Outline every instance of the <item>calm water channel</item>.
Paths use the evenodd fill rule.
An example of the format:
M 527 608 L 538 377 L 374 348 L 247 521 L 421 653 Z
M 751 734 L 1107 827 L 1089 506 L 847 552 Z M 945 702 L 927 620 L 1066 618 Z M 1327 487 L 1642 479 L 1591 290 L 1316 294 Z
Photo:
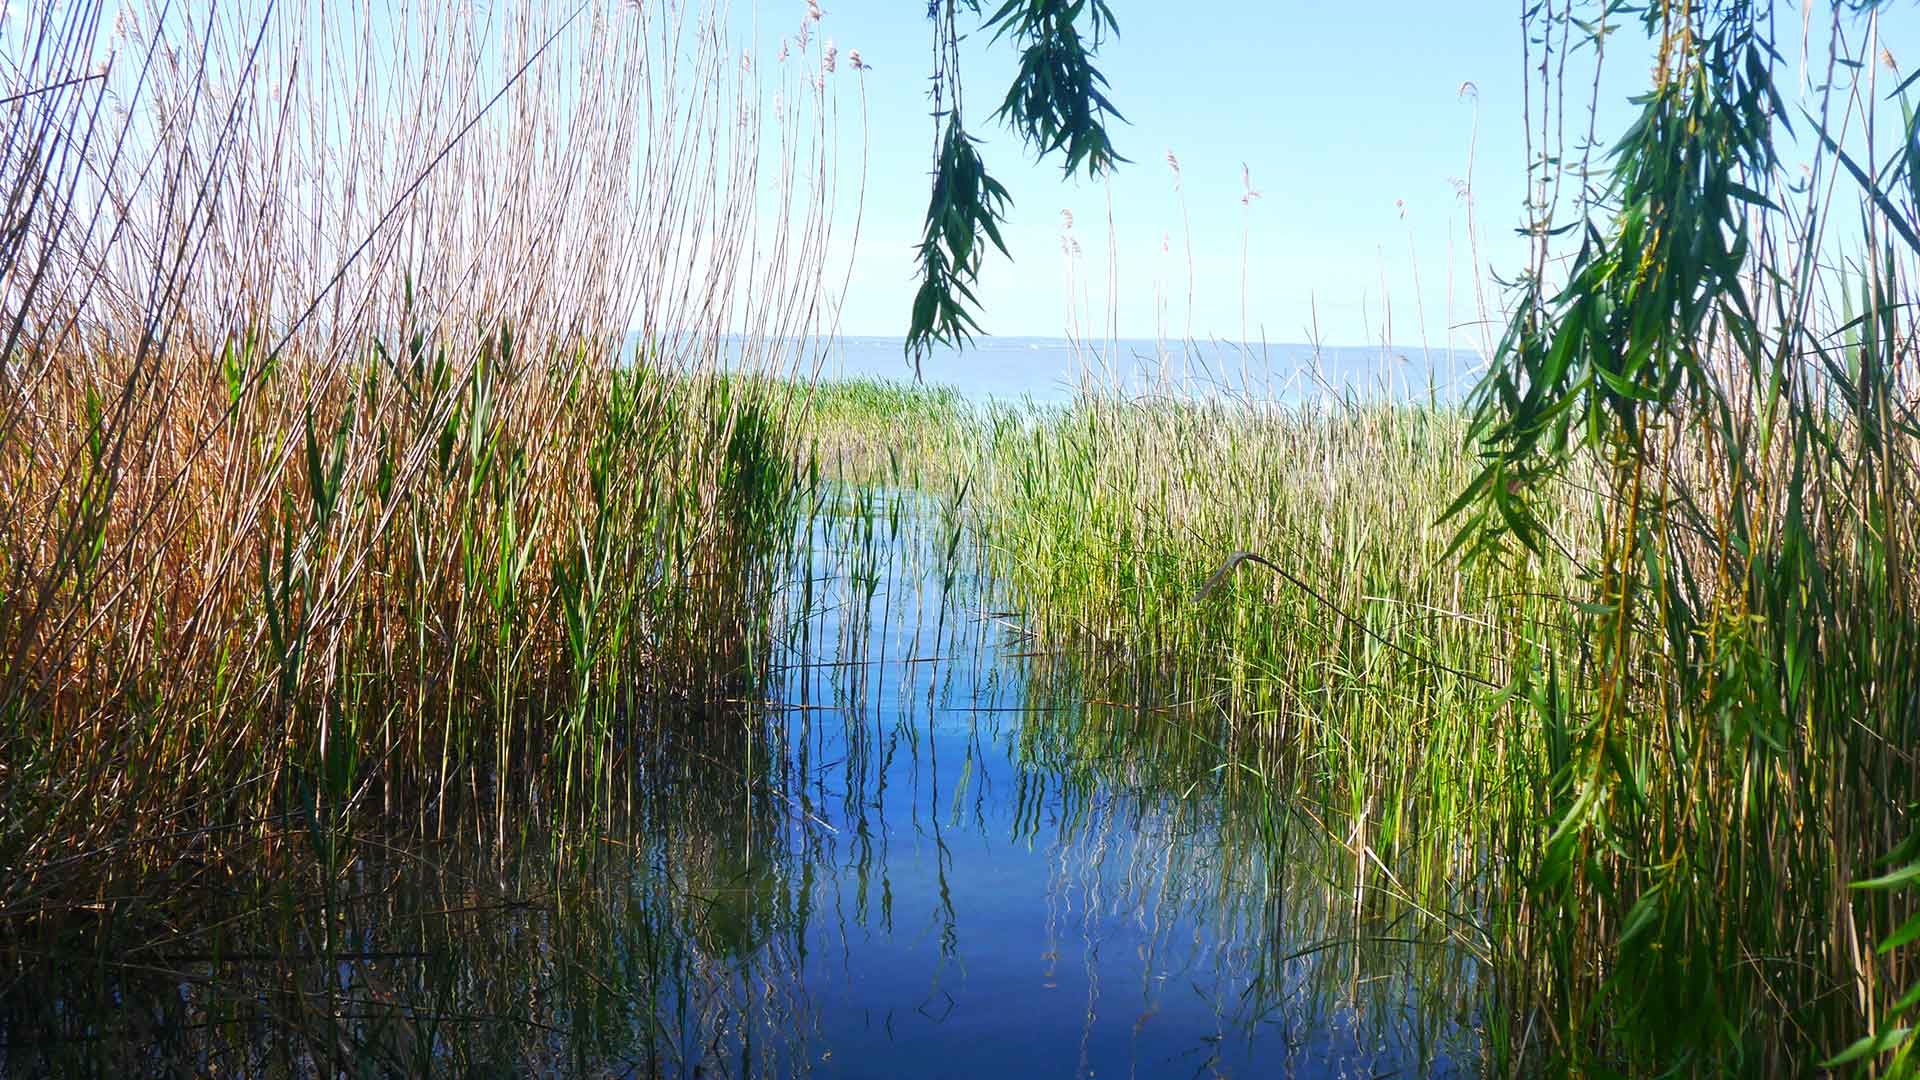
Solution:
M 905 512 L 899 536 L 868 539 L 858 516 L 815 525 L 811 598 L 799 664 L 784 672 L 780 697 L 792 705 L 771 784 L 791 806 L 775 848 L 784 878 L 798 883 L 793 989 L 801 1007 L 773 1071 L 842 1076 L 1366 1076 L 1469 1072 L 1472 965 L 1445 947 L 1355 925 L 1342 871 L 1351 855 L 1276 807 L 1262 785 L 1228 769 L 1205 733 L 1180 731 L 1169 712 L 1109 696 L 1138 686 L 1035 651 L 1014 614 L 997 608 L 991 586 L 950 555 L 937 518 L 922 506 Z M 877 577 L 862 562 L 868 544 L 886 553 Z
M 63 963 L 47 982 L 13 986 L 1 1000 L 0 1075 L 421 1075 L 1099 1077 L 1448 1075 L 1472 1071 L 1479 992 L 1475 960 L 1388 902 L 1353 897 L 1354 853 L 1232 760 L 1202 718 L 1154 703 L 1139 669 L 1041 653 L 981 571 L 975 543 L 930 499 L 842 490 L 810 518 L 758 668 L 732 699 L 672 721 L 616 769 L 630 790 L 597 793 L 615 824 L 578 837 L 550 825 L 553 807 L 449 828 L 454 838 L 425 846 L 360 839 L 319 895 L 210 894 L 206 926 L 181 928 L 152 947 Z

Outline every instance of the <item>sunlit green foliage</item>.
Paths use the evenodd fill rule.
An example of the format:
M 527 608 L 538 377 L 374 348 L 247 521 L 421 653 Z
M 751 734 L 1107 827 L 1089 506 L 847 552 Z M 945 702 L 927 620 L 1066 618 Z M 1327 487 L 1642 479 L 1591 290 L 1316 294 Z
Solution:
M 928 15 L 934 26 L 936 53 L 933 96 L 936 140 L 932 190 L 918 253 L 921 283 L 915 296 L 904 347 L 916 364 L 934 342 L 960 346 L 980 327 L 969 307 L 977 303 L 973 291 L 988 241 L 1009 257 L 998 228 L 1011 203 L 1005 187 L 989 175 L 964 118 L 958 55 L 960 7 L 978 17 L 981 0 L 929 0 Z M 1114 150 L 1106 125 L 1122 117 L 1105 95 L 1106 79 L 1093 62 L 1104 38 L 1117 34 L 1117 24 L 1105 0 L 1007 0 L 982 23 L 996 42 L 1006 37 L 1021 51 L 1017 75 L 993 117 L 1013 127 L 1039 159 L 1059 152 L 1066 175 L 1082 170 L 1094 178 L 1124 160 Z
M 1915 630 L 1912 488 L 1916 429 L 1901 363 L 1911 332 L 1909 218 L 1841 148 L 1831 111 L 1789 114 L 1788 21 L 1764 3 L 1654 3 L 1635 10 L 1658 57 L 1636 121 L 1613 145 L 1604 182 L 1569 176 L 1580 192 L 1570 219 L 1538 223 L 1536 271 L 1522 282 L 1508 330 L 1474 399 L 1473 439 L 1482 466 L 1448 511 L 1463 522 L 1457 545 L 1493 559 L 1514 539 L 1535 558 L 1556 556 L 1556 538 L 1538 513 L 1566 501 L 1568 470 L 1592 471 L 1599 547 L 1570 555 L 1583 581 L 1568 602 L 1574 635 L 1522 662 L 1521 681 L 1555 687 L 1527 716 L 1565 743 L 1532 900 L 1553 919 L 1555 1060 L 1562 1066 L 1772 1072 L 1851 1042 L 1916 979 L 1910 938 L 1874 952 L 1904 905 L 1867 904 L 1843 887 L 1912 826 L 1920 637 Z M 1864 247 L 1831 272 L 1822 183 L 1838 167 L 1857 181 Z M 1826 87 L 1879 63 L 1860 24 L 1838 11 Z M 1805 177 L 1783 171 L 1774 143 L 1797 136 L 1819 152 Z M 1560 236 L 1577 242 L 1562 281 L 1541 274 Z M 1906 1047 L 1906 1035 L 1877 1034 L 1854 1046 L 1853 1059 Z M 1548 6 L 1530 24 L 1549 42 L 1575 15 Z M 1574 33 L 1594 38 L 1615 14 L 1594 3 Z M 1837 287 L 1850 311 L 1836 320 L 1815 298 Z M 1903 147 L 1876 172 L 1893 177 L 1910 155 Z M 1560 88 L 1558 69 L 1541 66 L 1542 90 Z M 1822 1006 L 1853 985 L 1847 1006 Z

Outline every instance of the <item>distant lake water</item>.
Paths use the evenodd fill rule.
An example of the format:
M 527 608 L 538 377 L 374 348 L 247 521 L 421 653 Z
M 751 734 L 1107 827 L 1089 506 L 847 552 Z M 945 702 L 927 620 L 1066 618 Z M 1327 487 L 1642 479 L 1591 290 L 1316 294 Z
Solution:
M 1316 346 L 1298 343 L 1168 342 L 1123 339 L 1110 342 L 1079 342 L 1047 337 L 979 337 L 963 349 L 937 348 L 923 360 L 919 375 L 927 383 L 954 387 L 971 398 L 1009 400 L 1060 401 L 1070 398 L 1083 377 L 1090 374 L 1106 385 L 1137 391 L 1171 382 L 1188 392 L 1202 395 L 1245 394 L 1297 403 L 1347 397 L 1365 400 L 1456 400 L 1470 389 L 1482 363 L 1474 351 L 1403 347 Z M 831 379 L 860 377 L 911 380 L 916 376 L 899 337 L 843 336 L 825 343 L 821 377 Z

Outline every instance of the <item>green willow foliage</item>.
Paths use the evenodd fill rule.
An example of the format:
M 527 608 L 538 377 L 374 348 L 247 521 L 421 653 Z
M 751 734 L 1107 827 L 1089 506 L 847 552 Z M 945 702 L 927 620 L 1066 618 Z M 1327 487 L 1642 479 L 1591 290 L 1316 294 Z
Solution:
M 1456 506 L 1474 509 L 1470 534 L 1483 547 L 1510 535 L 1535 552 L 1541 550 L 1540 527 L 1530 501 L 1570 464 L 1570 447 L 1644 456 L 1661 417 L 1677 405 L 1708 408 L 1718 393 L 1705 356 L 1717 329 L 1736 333 L 1747 347 L 1757 346 L 1755 320 L 1740 278 L 1748 248 L 1747 209 L 1774 204 L 1741 180 L 1766 175 L 1775 163 L 1770 116 L 1783 113 L 1768 72 L 1770 46 L 1758 39 L 1747 20 L 1729 20 L 1706 62 L 1688 63 L 1647 94 L 1639 117 L 1614 149 L 1613 192 L 1617 203 L 1610 231 L 1591 221 L 1580 223 L 1582 242 L 1565 286 L 1549 300 L 1539 280 L 1530 280 L 1476 398 L 1477 436 L 1490 451 L 1487 464 Z M 1714 81 L 1723 77 L 1731 81 L 1731 101 Z
M 1443 517 L 1458 528 L 1449 556 L 1553 563 L 1576 572 L 1555 633 L 1515 645 L 1506 714 L 1539 736 L 1544 756 L 1515 779 L 1520 811 L 1508 858 L 1526 885 L 1510 908 L 1490 913 L 1528 986 L 1495 994 L 1516 1007 L 1518 1043 L 1494 1065 L 1564 1072 L 1781 1074 L 1820 1060 L 1913 1076 L 1920 991 L 1916 745 L 1920 743 L 1920 523 L 1914 504 L 1920 424 L 1914 413 L 1912 269 L 1920 257 L 1920 140 L 1904 79 L 1888 93 L 1873 87 L 1872 3 L 1828 0 L 1833 46 L 1797 106 L 1803 36 L 1822 26 L 1818 6 L 1760 0 L 1536 0 L 1524 6 L 1530 169 L 1539 169 L 1531 267 L 1516 283 L 1512 316 L 1469 405 L 1477 469 Z M 1007 205 L 961 122 L 954 18 L 961 0 L 933 0 L 939 153 L 908 351 L 966 337 L 980 257 Z M 1094 175 L 1119 160 L 1104 134 L 1111 108 L 1077 27 L 1112 33 L 1112 14 L 1094 0 L 1012 0 L 986 23 L 1027 50 L 1000 112 L 1036 151 Z M 1595 61 L 1635 22 L 1655 50 L 1649 87 L 1599 165 L 1565 148 L 1566 102 L 1586 85 L 1566 61 L 1585 50 Z M 1863 91 L 1900 104 L 1900 140 L 1881 160 L 1858 161 L 1843 131 Z M 1600 542 L 1573 552 L 1551 530 L 1568 508 L 1593 508 Z M 1833 208 L 1834 178 L 1858 194 L 1857 219 Z M 1783 167 L 1781 146 L 1812 157 L 1805 176 Z M 1860 227 L 1848 252 L 1828 229 Z
M 933 89 L 936 136 L 934 180 L 918 256 L 921 272 L 905 346 L 917 366 L 933 343 L 959 344 L 980 328 L 969 307 L 978 307 L 973 290 L 987 241 L 1007 255 L 998 227 L 1011 203 L 1006 189 L 989 175 L 964 121 L 958 61 L 958 8 L 980 15 L 980 0 L 929 0 L 928 16 L 935 26 L 936 58 Z M 983 22 L 996 43 L 1007 37 L 1022 51 L 1018 73 L 993 118 L 1008 123 L 1040 158 L 1059 152 L 1067 175 L 1083 170 L 1091 179 L 1125 159 L 1116 154 L 1106 129 L 1109 119 L 1123 119 L 1103 92 L 1108 80 L 1093 64 L 1102 40 L 1118 31 L 1111 10 L 1103 0 L 1009 0 Z
M 1561 961 L 1553 1022 L 1564 1065 L 1764 1072 L 1783 1066 L 1753 1031 L 1756 1012 L 1780 1013 L 1817 1050 L 1852 1037 L 1820 999 L 1864 988 L 1870 1030 L 1832 1063 L 1871 1060 L 1907 1076 L 1914 1036 L 1897 1022 L 1920 998 L 1874 978 L 1912 971 L 1911 961 L 1833 960 L 1871 927 L 1892 928 L 1893 905 L 1856 902 L 1844 887 L 1862 850 L 1912 859 L 1912 843 L 1895 846 L 1910 821 L 1919 654 L 1904 538 L 1911 533 L 1911 441 L 1920 429 L 1893 385 L 1894 360 L 1912 336 L 1893 237 L 1913 245 L 1912 204 L 1897 204 L 1887 182 L 1914 183 L 1915 129 L 1907 111 L 1904 145 L 1877 175 L 1853 162 L 1816 114 L 1803 117 L 1824 152 L 1811 181 L 1785 179 L 1774 142 L 1797 134 L 1776 85 L 1785 75 L 1771 2 L 1668 0 L 1647 4 L 1536 4 L 1529 21 L 1577 27 L 1602 48 L 1610 15 L 1636 14 L 1658 53 L 1651 86 L 1609 161 L 1573 221 L 1539 223 L 1535 272 L 1519 281 L 1515 311 L 1471 406 L 1481 469 L 1446 514 L 1461 525 L 1454 546 L 1474 557 L 1555 557 L 1540 509 L 1590 480 L 1597 485 L 1603 544 L 1570 611 L 1572 654 L 1547 653 L 1518 672 L 1560 754 L 1543 810 L 1550 829 L 1531 882 L 1537 902 L 1554 915 L 1557 956 L 1572 956 L 1583 936 L 1611 939 L 1613 954 L 1593 973 Z M 1866 252 L 1847 282 L 1857 313 L 1840 328 L 1816 324 L 1814 270 L 1822 245 L 1818 173 L 1838 165 L 1860 184 Z M 1571 235 L 1580 239 L 1558 287 L 1541 279 L 1548 244 Z M 1917 865 L 1859 884 L 1883 895 L 1920 877 Z M 1882 958 L 1920 938 L 1919 917 L 1886 936 Z M 1796 971 L 1812 940 L 1829 956 Z M 1806 212 L 1790 213 L 1781 203 L 1805 196 Z

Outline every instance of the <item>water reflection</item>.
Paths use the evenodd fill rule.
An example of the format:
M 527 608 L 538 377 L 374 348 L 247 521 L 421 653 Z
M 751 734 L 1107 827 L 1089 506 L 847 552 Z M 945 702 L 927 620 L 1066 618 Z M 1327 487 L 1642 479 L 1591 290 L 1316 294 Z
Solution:
M 556 828 L 542 806 L 516 807 L 503 845 L 497 814 L 470 807 L 462 836 L 430 844 L 360 833 L 335 861 L 281 867 L 258 883 L 209 886 L 202 923 L 88 937 L 146 944 L 109 953 L 55 940 L 0 996 L 1 1073 L 510 1074 L 670 1076 L 1172 1076 L 1365 1075 L 1472 1071 L 1479 965 L 1434 916 L 1365 883 L 1371 872 L 1324 819 L 1288 803 L 1237 761 L 1202 706 L 1157 703 L 1136 665 L 1041 654 L 997 601 L 955 516 L 918 498 L 844 489 L 820 505 L 758 676 L 706 709 L 656 707 L 650 744 L 634 748 L 614 810 L 598 829 Z
M 809 924 L 828 944 L 801 975 L 822 1021 L 820 1041 L 835 1056 L 857 1054 L 833 1075 L 887 1075 L 932 1065 L 948 1076 L 1011 1069 L 1042 1075 L 1266 1075 L 1286 1071 L 1370 1074 L 1401 1068 L 1443 1072 L 1473 1053 L 1468 1031 L 1475 972 L 1471 957 L 1444 944 L 1425 945 L 1411 913 L 1355 901 L 1348 852 L 1276 805 L 1265 782 L 1235 767 L 1191 709 L 1140 707 L 1138 671 L 1102 672 L 1084 659 L 1035 655 L 1012 615 L 1001 611 L 933 513 L 904 513 L 903 542 L 889 535 L 893 512 L 855 512 L 817 526 L 805 666 L 788 671 L 783 689 L 796 708 L 772 784 L 793 798 L 792 850 L 817 894 Z M 895 573 L 877 580 L 859 570 L 873 544 L 895 551 Z

